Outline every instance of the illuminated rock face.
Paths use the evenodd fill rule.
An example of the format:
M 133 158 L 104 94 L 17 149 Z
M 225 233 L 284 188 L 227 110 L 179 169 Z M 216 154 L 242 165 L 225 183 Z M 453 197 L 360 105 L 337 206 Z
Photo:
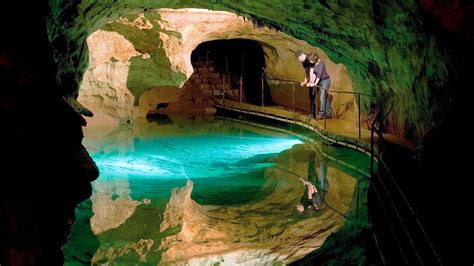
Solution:
M 466 27 L 463 35 L 468 35 L 470 17 L 438 3 L 434 6 L 433 1 L 400 1 L 363 3 L 351 0 L 342 2 L 311 1 L 303 3 L 299 1 L 285 1 L 278 4 L 271 0 L 226 2 L 210 0 L 196 1 L 150 1 L 124 0 L 117 4 L 98 1 L 75 0 L 71 1 L 55 1 L 51 3 L 52 10 L 49 25 L 49 33 L 58 67 L 57 79 L 67 84 L 79 84 L 87 67 L 87 51 L 82 53 L 83 40 L 94 31 L 110 26 L 109 22 L 122 17 L 122 23 L 127 19 L 127 30 L 119 32 L 133 43 L 137 50 L 151 55 L 150 59 L 155 62 L 161 61 L 162 70 L 146 62 L 139 62 L 140 66 L 151 67 L 164 83 L 158 86 L 175 86 L 183 82 L 189 74 L 186 58 L 176 59 L 166 47 L 185 51 L 174 40 L 188 36 L 199 36 L 199 32 L 181 32 L 182 35 L 170 36 L 174 32 L 179 32 L 184 26 L 174 21 L 173 17 L 180 17 L 193 24 L 202 15 L 181 10 L 179 14 L 165 14 L 162 9 L 163 19 L 155 10 L 161 8 L 206 8 L 212 10 L 223 10 L 242 15 L 260 25 L 269 25 L 281 32 L 273 32 L 277 40 L 282 32 L 322 49 L 333 62 L 340 63 L 346 67 L 355 91 L 366 93 L 374 97 L 362 99 L 362 112 L 367 115 L 375 111 L 378 100 L 383 100 L 391 111 L 388 116 L 387 130 L 398 135 L 420 139 L 435 125 L 439 123 L 450 108 L 463 79 L 467 73 L 461 59 L 465 59 L 464 49 L 451 49 L 453 53 L 447 52 L 455 41 L 451 37 L 443 36 L 434 21 L 428 17 L 423 8 L 441 16 L 459 15 L 455 26 Z M 147 90 L 160 84 L 152 75 L 142 75 L 141 82 L 146 84 L 138 89 Z M 158 36 L 149 48 L 139 44 L 151 36 Z M 140 80 L 132 78 L 139 75 L 133 74 L 128 87 L 133 93 L 133 85 Z M 131 28 L 154 34 L 133 35 Z M 470 5 L 460 3 L 455 9 L 468 10 Z M 273 48 L 279 49 L 275 44 L 264 48 L 268 56 Z M 71 85 L 70 94 L 77 92 L 78 87 Z M 197 39 L 192 39 L 188 46 L 198 45 Z M 171 31 L 156 31 L 162 27 L 168 27 Z M 164 71 L 164 67 L 172 69 L 171 64 L 176 72 Z M 223 16 L 213 12 L 216 21 Z M 196 18 L 184 18 L 186 12 Z M 273 56 L 268 57 L 266 62 L 272 62 Z M 161 44 L 162 38 L 167 40 L 167 44 Z M 278 55 L 284 61 L 289 61 L 282 55 Z M 209 35 L 202 38 L 212 38 L 212 31 Z M 170 56 L 167 62 L 162 57 Z M 338 109 L 347 108 L 342 104 Z M 144 15 L 137 15 L 144 11 Z M 249 32 L 242 31 L 243 35 Z
M 132 44 L 120 34 L 113 32 L 98 30 L 89 36 L 87 40 L 87 44 L 89 48 L 89 63 L 88 68 L 84 75 L 78 99 L 83 105 L 90 107 L 93 111 L 100 119 L 102 125 L 105 122 L 112 123 L 132 117 L 134 97 L 127 87 L 127 80 L 130 63 L 130 59 L 135 56 L 145 56 L 135 50 Z M 91 120 L 93 124 L 95 120 Z
M 91 34 L 87 39 L 89 51 L 89 64 L 79 91 L 79 101 L 98 115 L 89 122 L 93 125 L 98 124 L 123 123 L 131 120 L 137 116 L 145 116 L 148 106 L 133 107 L 141 103 L 177 102 L 182 92 L 181 87 L 192 74 L 191 53 L 200 44 L 207 41 L 242 38 L 257 41 L 262 45 L 267 67 L 264 71 L 268 77 L 290 79 L 300 81 L 304 80 L 304 70 L 293 54 L 299 50 L 317 53 L 326 63 L 328 71 L 332 79 L 331 89 L 349 91 L 353 91 L 352 84 L 344 66 L 332 62 L 323 51 L 284 33 L 265 27 L 257 27 L 249 21 L 233 13 L 200 9 L 158 9 L 152 12 L 142 13 L 134 16 L 118 18 Z M 354 120 L 354 99 L 345 95 L 335 95 L 333 107 L 336 115 L 340 118 Z M 273 82 L 269 82 L 272 98 L 277 104 L 291 107 L 290 87 L 282 87 Z M 298 87 L 296 93 L 304 107 L 308 106 L 307 88 Z
M 275 190 L 263 200 L 257 203 L 238 206 L 220 206 L 200 205 L 191 199 L 193 184 L 190 180 L 185 187 L 175 189 L 164 213 L 164 219 L 160 227 L 162 231 L 174 228 L 181 228 L 179 233 L 162 240 L 160 248 L 164 250 L 161 263 L 170 264 L 212 265 L 217 262 L 231 265 L 238 264 L 268 264 L 279 262 L 290 263 L 303 257 L 321 246 L 330 234 L 339 230 L 344 222 L 344 218 L 336 213 L 326 210 L 322 211 L 320 216 L 311 218 L 296 222 L 285 213 L 298 203 L 299 198 L 290 195 L 299 195 L 304 193 L 304 189 L 294 176 L 286 176 L 275 170 L 267 170 L 266 174 L 267 180 L 264 186 L 274 186 Z M 350 205 L 355 184 L 355 180 L 345 174 L 334 169 L 328 169 L 330 191 L 326 195 L 326 201 L 344 213 L 348 211 Z
M 135 209 L 142 203 L 131 199 L 129 185 L 126 181 L 104 182 L 97 181 L 94 185 L 94 189 L 95 191 L 91 197 L 94 215 L 91 218 L 90 222 L 92 231 L 97 235 L 103 232 L 120 226 L 133 214 Z M 112 195 L 117 196 L 117 199 L 113 199 Z

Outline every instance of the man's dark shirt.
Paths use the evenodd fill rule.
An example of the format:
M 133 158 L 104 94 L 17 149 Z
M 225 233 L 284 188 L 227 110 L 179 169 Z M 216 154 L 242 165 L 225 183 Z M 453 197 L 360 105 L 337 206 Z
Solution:
M 322 81 L 330 78 L 326 70 L 326 68 L 324 63 L 321 59 L 320 61 L 315 67 L 314 71 L 316 75 L 316 78 L 319 78 L 320 81 Z
M 302 64 L 306 72 L 306 74 L 308 82 L 309 82 L 310 78 L 310 68 L 314 67 L 315 65 L 315 64 L 306 59 Z

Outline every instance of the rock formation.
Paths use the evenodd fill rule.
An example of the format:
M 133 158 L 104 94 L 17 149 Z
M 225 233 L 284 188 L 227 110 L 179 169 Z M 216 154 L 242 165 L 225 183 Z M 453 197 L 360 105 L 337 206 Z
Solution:
M 0 265 L 62 265 L 64 259 L 60 248 L 66 241 L 70 226 L 74 221 L 74 211 L 78 203 L 88 198 L 91 194 L 91 182 L 98 177 L 98 169 L 82 145 L 82 126 L 84 119 L 63 99 L 65 83 L 58 86 L 55 79 L 56 69 L 46 31 L 46 17 L 49 12 L 48 4 L 42 1 L 31 2 L 25 9 L 25 3 L 15 2 L 6 3 L 2 8 L 3 14 L 0 18 L 0 26 L 3 36 L 0 45 L 0 118 L 2 122 L 0 133 L 0 159 L 1 163 L 0 200 Z M 20 9 L 25 18 L 18 22 L 16 17 Z
M 214 40 L 226 40 L 239 38 L 258 41 L 263 48 L 266 64 L 265 74 L 269 77 L 289 79 L 299 81 L 303 80 L 304 70 L 293 54 L 299 50 L 318 53 L 325 62 L 332 79 L 332 90 L 353 91 L 352 84 L 344 66 L 333 63 L 321 49 L 315 48 L 304 41 L 298 40 L 288 35 L 266 27 L 257 27 L 250 21 L 233 13 L 200 9 L 158 9 L 133 16 L 122 17 L 110 22 L 87 37 L 87 44 L 89 52 L 89 62 L 79 92 L 79 101 L 99 116 L 91 120 L 91 125 L 103 119 L 102 125 L 111 121 L 118 123 L 132 120 L 136 117 L 146 115 L 147 111 L 155 109 L 146 104 L 164 102 L 178 102 L 183 91 L 180 87 L 193 73 L 191 62 L 191 53 L 201 43 Z M 355 98 L 345 94 L 335 94 L 334 109 L 338 117 L 355 121 Z M 280 87 L 278 82 L 269 82 L 272 98 L 278 104 L 292 108 L 293 102 L 288 96 L 292 86 Z M 308 106 L 307 89 L 298 87 L 296 93 L 299 105 Z M 192 102 L 182 108 L 189 110 L 197 104 Z M 193 83 L 186 86 L 192 87 Z
M 267 36 L 276 42 L 281 42 L 287 36 L 307 42 L 311 46 L 323 51 L 323 58 L 327 57 L 333 62 L 344 65 L 354 90 L 367 93 L 376 97 L 362 99 L 362 110 L 366 116 L 375 109 L 378 100 L 383 100 L 391 111 L 387 124 L 387 131 L 409 138 L 420 139 L 445 115 L 456 92 L 456 87 L 463 72 L 461 65 L 448 63 L 450 59 L 457 60 L 457 56 L 445 52 L 448 45 L 423 9 L 435 10 L 432 1 L 423 1 L 421 6 L 415 1 L 398 1 L 387 3 L 361 3 L 357 1 L 338 3 L 315 2 L 311 3 L 287 2 L 276 4 L 261 5 L 247 1 L 236 3 L 205 1 L 190 4 L 181 2 L 137 3 L 133 0 L 129 0 L 120 4 L 93 3 L 77 0 L 72 2 L 58 1 L 53 3 L 49 31 L 51 41 L 55 47 L 55 56 L 60 67 L 58 80 L 72 80 L 79 84 L 88 65 L 86 40 L 93 32 L 107 28 L 122 35 L 132 43 L 139 52 L 151 54 L 150 60 L 136 59 L 137 71 L 149 69 L 141 75 L 132 75 L 128 87 L 134 95 L 157 86 L 179 86 L 189 77 L 191 70 L 188 58 L 181 56 L 207 38 L 214 38 L 208 28 L 219 27 L 197 23 L 196 31 L 180 32 L 188 26 L 176 23 L 178 19 L 192 23 L 199 22 L 200 16 L 187 17 L 186 12 L 198 12 L 188 8 L 205 8 L 219 12 L 214 16 L 216 23 L 226 15 L 225 11 L 244 16 L 245 21 L 236 16 L 236 27 L 255 25 L 251 32 L 264 33 L 266 25 L 275 29 Z M 271 42 L 265 49 L 270 65 L 277 57 L 271 53 L 279 48 Z M 278 51 L 278 61 L 291 62 L 288 57 Z M 462 14 L 463 26 L 468 25 L 470 16 Z M 276 73 L 289 77 L 282 68 L 275 66 Z M 244 30 L 242 37 L 259 38 Z M 339 111 L 351 107 L 345 104 L 338 105 Z M 231 38 L 232 34 L 223 33 L 219 38 Z M 210 34 L 199 40 L 199 35 L 206 32 Z M 345 87 L 344 81 L 334 83 Z M 63 62 L 59 58 L 71 58 Z M 154 34 L 141 34 L 147 31 Z M 177 8 L 172 10 L 162 8 Z M 290 64 L 287 69 L 293 69 Z

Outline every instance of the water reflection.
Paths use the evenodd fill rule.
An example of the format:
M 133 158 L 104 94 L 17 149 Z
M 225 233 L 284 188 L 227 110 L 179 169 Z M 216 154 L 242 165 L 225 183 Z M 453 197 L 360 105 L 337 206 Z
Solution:
M 160 264 L 191 263 L 260 264 L 278 262 L 288 263 L 302 257 L 321 246 L 330 234 L 339 230 L 344 223 L 344 217 L 331 209 L 325 208 L 309 214 L 300 214 L 294 209 L 305 189 L 298 180 L 299 176 L 305 176 L 315 184 L 320 194 L 322 202 L 327 202 L 341 213 L 347 213 L 351 206 L 356 180 L 351 176 L 327 164 L 309 144 L 305 144 L 291 136 L 223 119 L 202 118 L 161 124 L 138 121 L 133 127 L 119 129 L 94 139 L 86 134 L 88 149 L 94 151 L 92 155 L 101 169 L 101 176 L 93 185 L 93 196 L 76 210 L 78 221 L 73 228 L 70 240 L 64 248 L 66 261 L 70 263 L 90 261 L 94 264 L 111 263 L 133 264 L 138 263 Z
M 159 125 L 163 125 L 172 124 L 173 122 L 171 118 L 167 115 L 166 114 L 162 114 L 156 113 L 158 114 L 155 114 L 151 117 L 147 117 L 147 121 L 151 123 L 156 123 Z

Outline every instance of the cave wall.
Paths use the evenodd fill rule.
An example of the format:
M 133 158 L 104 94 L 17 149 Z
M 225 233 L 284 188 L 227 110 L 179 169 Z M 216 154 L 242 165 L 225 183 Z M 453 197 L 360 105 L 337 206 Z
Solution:
M 117 124 L 135 120 L 139 116 L 143 116 L 159 102 L 177 102 L 183 92 L 181 88 L 186 80 L 192 75 L 191 53 L 201 43 L 214 40 L 244 39 L 255 40 L 263 47 L 266 63 L 265 76 L 303 81 L 304 70 L 293 54 L 299 50 L 318 53 L 326 62 L 328 71 L 332 78 L 332 90 L 352 91 L 352 84 L 343 65 L 332 62 L 322 50 L 311 46 L 307 42 L 296 39 L 286 34 L 267 27 L 259 27 L 245 18 L 229 12 L 200 9 L 157 9 L 137 14 L 121 17 L 108 23 L 100 29 L 95 31 L 87 37 L 87 45 L 89 53 L 89 62 L 78 92 L 78 101 L 97 115 L 89 121 L 91 125 Z M 355 105 L 354 98 L 346 94 L 335 94 L 333 106 L 337 117 L 355 121 Z M 270 89 L 273 101 L 280 105 L 290 107 L 294 104 L 288 94 L 291 88 L 269 80 Z M 306 88 L 301 88 L 298 84 L 296 92 L 297 104 L 307 109 L 309 105 Z M 260 92 L 260 87 L 249 88 Z
M 354 86 L 354 90 L 368 93 L 392 106 L 387 126 L 390 132 L 403 136 L 417 139 L 422 137 L 434 124 L 441 119 L 449 108 L 453 91 L 448 76 L 453 70 L 443 47 L 439 45 L 437 37 L 424 23 L 424 13 L 415 1 L 360 1 L 326 2 L 294 1 L 290 3 L 286 1 L 241 1 L 237 2 L 217 1 L 162 1 L 158 3 L 151 1 L 135 1 L 131 0 L 114 3 L 75 0 L 77 1 L 50 1 L 53 11 L 49 21 L 50 38 L 55 48 L 55 55 L 57 59 L 66 57 L 70 60 L 58 62 L 61 66 L 57 79 L 74 78 L 78 85 L 87 66 L 86 52 L 78 51 L 87 36 L 107 23 L 118 18 L 156 8 L 176 8 L 191 7 L 230 11 L 252 19 L 256 24 L 267 25 L 322 49 L 332 61 L 345 65 Z M 362 108 L 365 113 L 369 113 L 375 104 L 375 100 L 364 99 Z M 67 73 L 76 73 L 71 78 Z M 79 64 L 79 71 L 73 72 Z
M 74 211 L 78 203 L 91 195 L 91 181 L 98 177 L 98 169 L 81 143 L 83 119 L 62 97 L 66 89 L 56 83 L 56 68 L 46 30 L 46 18 L 49 13 L 49 7 L 46 1 L 34 1 L 25 8 L 25 2 L 14 1 L 2 3 L 2 14 L 0 18 L 0 28 L 2 35 L 0 46 L 0 116 L 2 123 L 0 134 L 0 265 L 61 265 L 63 261 L 61 247 L 66 241 L 70 226 L 74 220 Z M 19 9 L 24 18 L 18 19 Z

